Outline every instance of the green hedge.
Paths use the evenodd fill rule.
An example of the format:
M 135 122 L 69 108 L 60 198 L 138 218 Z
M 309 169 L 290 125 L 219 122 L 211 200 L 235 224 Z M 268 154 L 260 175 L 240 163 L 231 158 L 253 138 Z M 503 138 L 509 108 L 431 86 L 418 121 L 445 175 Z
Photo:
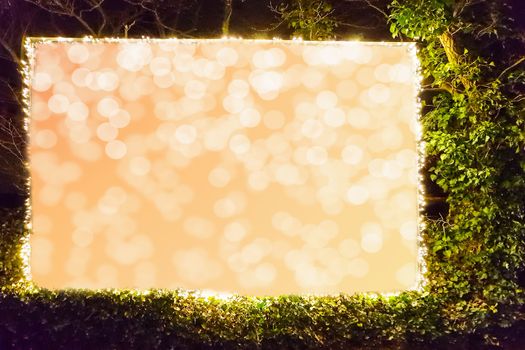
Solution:
M 524 114 L 525 68 L 523 64 L 523 45 L 505 23 L 506 9 L 498 0 L 480 2 L 437 0 L 394 0 L 389 8 L 390 31 L 395 36 L 419 41 L 424 81 L 422 98 L 424 104 L 422 120 L 427 155 L 426 180 L 440 187 L 447 198 L 448 214 L 440 219 L 427 218 L 423 239 L 428 252 L 425 290 L 406 292 L 393 296 L 364 294 L 317 297 L 286 296 L 258 298 L 238 297 L 228 300 L 204 297 L 183 291 L 152 290 L 145 294 L 130 290 L 66 290 L 52 291 L 39 288 L 24 280 L 20 255 L 21 239 L 26 236 L 23 211 L 3 211 L 0 242 L 0 348 L 69 348 L 284 349 L 324 349 L 437 348 L 478 348 L 502 345 L 501 329 L 513 326 L 523 319 L 524 291 L 520 288 L 519 274 L 523 272 L 525 252 L 525 121 Z

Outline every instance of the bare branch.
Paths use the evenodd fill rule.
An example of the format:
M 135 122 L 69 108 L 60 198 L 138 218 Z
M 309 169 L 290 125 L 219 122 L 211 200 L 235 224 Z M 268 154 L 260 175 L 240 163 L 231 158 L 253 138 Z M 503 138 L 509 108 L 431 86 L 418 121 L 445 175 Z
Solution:
M 462 1 L 457 1 L 454 7 L 453 13 L 453 17 L 458 17 L 463 13 L 465 9 L 469 7 L 477 4 L 482 2 L 482 0 L 460 0 Z
M 342 22 L 338 24 L 344 27 L 350 27 L 360 29 L 372 29 L 377 28 L 374 26 L 370 26 L 360 25 L 349 23 Z
M 377 6 L 373 5 L 370 0 L 365 0 L 368 6 L 374 9 L 380 13 L 386 18 L 387 18 L 388 20 L 389 16 L 387 13 Z
M 10 138 L 10 141 L 0 140 L 0 147 L 6 150 L 14 156 L 23 164 L 24 160 L 24 154 L 22 150 L 19 145 L 25 146 L 25 138 L 21 134 L 18 127 L 11 121 L 9 117 L 1 115 L 0 118 L 1 119 L 0 126 L 0 131 L 4 135 Z
M 233 0 L 224 0 L 224 16 L 222 24 L 222 34 L 226 36 L 227 34 L 228 36 L 229 32 L 230 22 L 233 10 L 232 8 L 233 2 Z
M 170 34 L 175 33 L 183 37 L 192 37 L 188 33 L 192 31 L 182 31 L 176 28 L 177 23 L 179 15 L 182 10 L 182 5 L 187 1 L 181 0 L 177 1 L 177 7 L 171 5 L 166 8 L 160 8 L 155 1 L 147 0 L 123 0 L 129 4 L 138 7 L 154 16 L 155 20 L 154 24 L 156 24 L 159 35 L 166 36 L 166 34 Z M 175 9 L 176 15 L 175 17 L 167 17 L 171 20 L 174 20 L 172 25 L 167 24 L 165 19 L 163 19 L 165 13 L 170 13 L 169 9 Z M 127 29 L 131 28 L 131 26 Z
M 43 3 L 43 0 L 22 0 L 38 7 L 47 12 L 58 15 L 62 15 L 74 18 L 92 35 L 97 35 L 96 31 L 84 20 L 81 15 L 82 10 L 77 10 L 74 4 L 74 0 L 67 0 L 63 1 L 59 0 L 54 0 Z
M 105 0 L 101 0 L 97 1 L 96 0 L 92 0 L 92 7 L 86 10 L 84 10 L 80 11 L 80 15 L 81 17 L 84 12 L 90 12 L 94 10 L 95 10 L 99 13 L 102 22 L 98 30 L 98 36 L 101 36 L 101 34 L 106 25 L 107 21 L 106 14 L 102 7 L 102 3 L 103 4 Z
M 128 36 L 128 32 L 130 28 L 131 30 L 131 27 L 136 23 L 135 19 L 130 25 L 126 24 L 124 26 L 124 37 L 127 38 Z
M 6 41 L 1 37 L 0 38 L 0 45 L 6 50 L 13 61 L 14 62 L 19 65 L 21 65 L 21 61 L 19 56 L 18 55 Z
M 372 1 L 368 0 L 344 0 L 345 2 L 352 3 L 364 3 L 369 7 L 375 10 L 379 13 L 384 17 L 388 19 L 389 17 L 389 15 L 382 9 L 378 6 L 373 4 Z
M 497 80 L 500 80 L 506 73 L 514 68 L 520 64 L 525 61 L 525 56 L 519 59 L 514 63 L 501 72 L 497 78 Z

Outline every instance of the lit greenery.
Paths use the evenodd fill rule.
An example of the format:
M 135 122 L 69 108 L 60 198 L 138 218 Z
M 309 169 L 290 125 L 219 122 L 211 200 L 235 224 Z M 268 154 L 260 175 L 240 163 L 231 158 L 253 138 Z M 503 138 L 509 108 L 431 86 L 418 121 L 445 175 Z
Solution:
M 448 214 L 439 220 L 428 219 L 423 239 L 428 248 L 426 286 L 422 292 L 405 292 L 393 297 L 362 295 L 311 298 L 295 296 L 268 298 L 239 297 L 228 301 L 175 291 L 153 290 L 146 294 L 133 291 L 42 290 L 23 280 L 19 255 L 24 213 L 16 212 L 4 215 L 0 245 L 0 347 L 7 347 L 1 339 L 11 339 L 14 349 L 43 344 L 55 348 L 195 348 L 338 349 L 414 348 L 431 344 L 454 348 L 480 348 L 485 344 L 497 345 L 500 341 L 494 329 L 511 326 L 524 315 L 519 312 L 525 296 L 518 283 L 518 275 L 523 269 L 525 253 L 525 159 L 524 102 L 525 72 L 522 56 L 501 49 L 515 38 L 505 22 L 504 6 L 497 1 L 395 0 L 390 7 L 389 21 L 392 36 L 418 40 L 424 78 L 424 114 L 422 118 L 428 157 L 428 176 L 447 194 Z M 302 25 L 297 7 L 282 8 L 283 18 L 296 33 L 307 30 L 315 40 L 334 36 L 334 26 L 309 28 L 308 17 Z M 323 13 L 330 13 L 331 8 L 322 9 Z
M 293 36 L 304 38 L 306 40 L 314 40 L 333 39 L 335 34 L 334 31 L 337 27 L 339 23 L 333 16 L 334 11 L 332 7 L 329 3 L 322 0 L 298 0 L 290 3 L 282 2 L 276 11 L 281 17 L 283 21 L 289 28 L 293 30 Z
M 391 31 L 394 36 L 404 35 L 421 41 L 420 59 L 423 67 L 428 111 L 422 118 L 428 158 L 433 163 L 429 170 L 430 178 L 448 194 L 449 214 L 444 220 L 430 221 L 425 240 L 431 253 L 427 259 L 429 290 L 445 302 L 443 311 L 449 323 L 459 330 L 471 331 L 496 324 L 507 325 L 520 316 L 517 305 L 522 304 L 524 295 L 518 284 L 518 273 L 523 269 L 525 226 L 525 138 L 523 114 L 524 106 L 519 90 L 524 87 L 522 58 L 511 52 L 497 56 L 499 45 L 509 44 L 513 38 L 505 19 L 505 5 L 487 1 L 475 3 L 468 1 L 419 0 L 408 2 L 394 1 L 391 5 Z

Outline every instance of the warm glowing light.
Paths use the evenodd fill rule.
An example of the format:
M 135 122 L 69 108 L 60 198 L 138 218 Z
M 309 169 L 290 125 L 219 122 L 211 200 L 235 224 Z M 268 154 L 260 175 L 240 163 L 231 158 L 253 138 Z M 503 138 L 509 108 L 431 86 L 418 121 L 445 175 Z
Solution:
M 77 40 L 59 39 L 27 39 L 26 48 L 28 55 L 24 73 L 27 121 L 31 121 L 30 143 L 34 234 L 31 239 L 34 282 L 51 287 L 153 287 L 201 289 L 204 295 L 211 295 L 209 289 L 247 294 L 324 293 L 400 290 L 422 284 L 424 250 L 419 246 L 422 223 L 417 217 L 417 167 L 422 165 L 425 143 L 419 142 L 421 131 L 417 121 L 419 78 L 415 44 L 224 39 L 214 40 L 89 39 Z M 29 276 L 29 244 L 24 242 L 25 272 Z M 389 264 L 390 275 L 384 274 L 383 264 Z

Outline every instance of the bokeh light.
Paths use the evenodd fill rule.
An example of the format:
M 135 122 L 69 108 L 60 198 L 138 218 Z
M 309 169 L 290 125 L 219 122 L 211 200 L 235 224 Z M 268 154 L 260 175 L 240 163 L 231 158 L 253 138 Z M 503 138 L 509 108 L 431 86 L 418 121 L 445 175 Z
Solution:
M 402 290 L 414 286 L 417 275 L 417 163 L 416 154 L 417 109 L 414 103 L 417 94 L 416 67 L 412 44 L 384 44 L 345 42 L 244 41 L 243 40 L 182 40 L 56 41 L 38 45 L 32 78 L 30 146 L 32 181 L 33 228 L 31 264 L 34 282 L 45 287 L 124 288 L 196 288 L 256 295 Z

